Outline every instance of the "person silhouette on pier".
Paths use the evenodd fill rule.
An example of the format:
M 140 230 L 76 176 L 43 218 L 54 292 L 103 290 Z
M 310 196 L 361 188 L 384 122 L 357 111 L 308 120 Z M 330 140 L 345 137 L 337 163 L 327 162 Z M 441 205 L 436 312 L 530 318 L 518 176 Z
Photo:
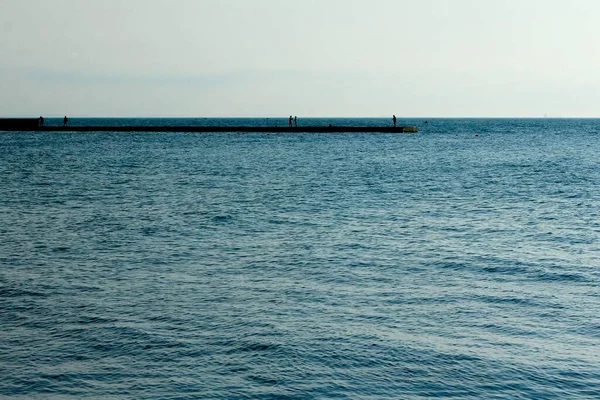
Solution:
M 44 120 L 43 116 L 40 116 L 39 119 L 39 126 L 42 127 L 44 126 Z
M 296 115 L 294 118 L 294 125 L 297 129 L 298 125 L 298 118 Z
M 294 125 L 292 125 L 293 118 L 290 114 L 289 119 L 289 126 L 290 128 Z
M 63 123 L 63 127 L 69 126 L 68 125 L 69 120 L 68 120 L 67 116 L 64 116 Z
M 395 115 L 393 115 L 393 125 L 395 129 L 397 125 L 397 119 Z

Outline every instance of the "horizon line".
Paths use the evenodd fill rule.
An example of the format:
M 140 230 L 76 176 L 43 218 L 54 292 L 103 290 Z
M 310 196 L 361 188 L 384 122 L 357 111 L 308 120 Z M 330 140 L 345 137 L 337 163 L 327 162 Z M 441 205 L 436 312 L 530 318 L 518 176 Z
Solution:
M 287 120 L 290 115 L 276 116 L 138 116 L 134 115 L 130 116 L 104 116 L 98 115 L 94 116 L 84 115 L 67 115 L 69 119 L 78 118 L 94 119 L 95 118 L 118 119 L 136 118 L 157 119 L 282 119 Z M 396 115 L 398 119 L 600 119 L 600 116 L 400 116 Z M 392 114 L 389 116 L 312 116 L 308 115 L 304 116 L 300 116 L 297 118 L 312 119 L 341 118 L 356 119 L 392 119 Z M 20 114 L 15 115 L 10 115 L 0 116 L 0 118 L 39 118 L 39 116 L 35 116 Z M 41 114 L 45 118 L 63 118 L 65 115 L 59 115 L 45 116 Z

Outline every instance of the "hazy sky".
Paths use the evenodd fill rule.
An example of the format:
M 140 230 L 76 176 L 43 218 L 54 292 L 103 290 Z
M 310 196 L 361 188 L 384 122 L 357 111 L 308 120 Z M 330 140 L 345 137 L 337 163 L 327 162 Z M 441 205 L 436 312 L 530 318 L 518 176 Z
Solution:
M 600 17 L 600 0 L 98 0 L 0 0 L 0 116 L 239 116 L 389 116 L 424 117 L 447 116 L 600 116 Z

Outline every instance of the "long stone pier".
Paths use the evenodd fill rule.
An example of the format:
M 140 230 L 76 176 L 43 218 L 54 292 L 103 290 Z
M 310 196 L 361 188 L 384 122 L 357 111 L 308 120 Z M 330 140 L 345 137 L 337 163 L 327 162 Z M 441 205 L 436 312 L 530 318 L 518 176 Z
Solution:
M 175 132 L 208 133 L 228 132 L 233 133 L 417 133 L 419 128 L 411 126 L 390 127 L 380 126 L 361 127 L 353 126 L 308 126 L 304 127 L 268 126 L 136 126 L 80 126 L 76 125 L 70 126 L 38 126 L 38 119 L 0 119 L 0 131 L 13 131 L 66 132 Z
M 9 131 L 29 132 L 33 131 L 40 132 L 184 132 L 207 133 L 217 132 L 260 133 L 416 133 L 420 130 L 415 126 L 401 126 L 397 127 L 385 126 L 336 126 L 332 125 L 322 126 L 300 126 L 296 127 L 278 126 L 198 126 L 194 125 L 176 126 L 165 125 L 159 126 L 144 126 L 140 125 L 130 126 L 115 125 L 111 126 L 102 125 L 94 126 L 83 125 L 55 126 L 38 126 L 38 119 L 27 118 L 13 119 L 0 119 L 0 130 Z

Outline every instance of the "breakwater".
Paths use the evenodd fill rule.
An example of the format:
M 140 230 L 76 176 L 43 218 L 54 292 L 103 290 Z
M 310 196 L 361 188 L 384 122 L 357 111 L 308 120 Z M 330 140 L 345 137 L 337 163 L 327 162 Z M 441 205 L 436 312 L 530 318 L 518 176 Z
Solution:
M 14 120 L 9 123 L 4 123 L 0 119 L 0 130 L 13 131 L 33 131 L 56 132 L 179 132 L 202 133 L 227 132 L 240 133 L 358 133 L 418 133 L 418 128 L 414 126 L 389 127 L 385 126 L 364 126 L 360 127 L 354 126 L 336 126 L 332 125 L 324 126 L 291 127 L 279 126 L 163 126 L 141 126 L 135 125 L 121 126 L 37 126 L 30 120 L 21 120 L 27 123 L 16 123 Z

